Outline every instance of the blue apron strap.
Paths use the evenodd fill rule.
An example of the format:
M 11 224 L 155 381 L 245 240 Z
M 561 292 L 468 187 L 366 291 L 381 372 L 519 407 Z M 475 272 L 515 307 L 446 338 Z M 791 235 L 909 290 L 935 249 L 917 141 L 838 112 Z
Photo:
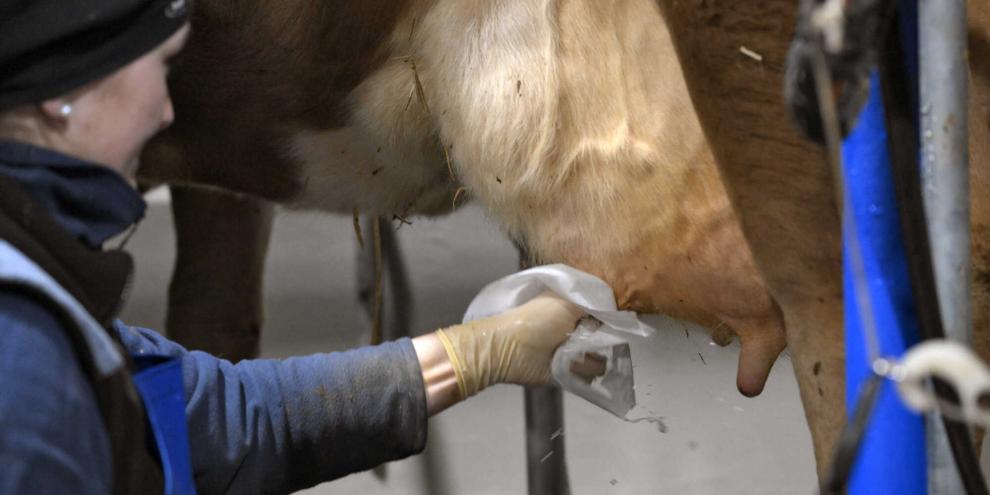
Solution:
M 184 394 L 181 369 L 179 360 L 162 356 L 142 355 L 133 357 L 137 368 L 133 381 L 141 396 L 163 470 L 165 495 L 186 495 L 195 494 L 189 450 L 189 443 L 186 423 Z

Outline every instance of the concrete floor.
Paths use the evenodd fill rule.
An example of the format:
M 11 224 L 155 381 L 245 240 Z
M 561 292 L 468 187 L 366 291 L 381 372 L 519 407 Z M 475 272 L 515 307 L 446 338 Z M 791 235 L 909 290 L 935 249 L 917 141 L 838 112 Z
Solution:
M 650 422 L 626 423 L 575 396 L 565 396 L 565 434 L 570 477 L 574 494 L 746 494 L 815 494 L 814 462 L 789 358 L 783 357 L 775 367 L 763 395 L 746 400 L 734 388 L 737 347 L 714 347 L 704 329 L 653 315 L 646 320 L 659 329 L 657 336 L 632 342 L 639 404 L 628 417 L 660 416 L 667 430 L 664 434 Z M 277 218 L 266 274 L 266 322 L 262 348 L 265 358 L 344 349 L 367 341 L 367 324 L 354 294 L 356 245 L 350 218 L 311 214 L 285 213 Z M 501 384 L 431 419 L 427 453 L 388 465 L 385 480 L 362 472 L 300 493 L 311 494 L 523 494 L 526 486 L 521 388 Z M 412 327 L 422 332 L 458 322 L 471 299 L 483 285 L 515 270 L 518 255 L 480 208 L 470 205 L 439 221 L 420 219 L 398 231 L 414 292 L 415 314 Z M 163 329 L 165 295 L 174 254 L 174 239 L 167 204 L 157 199 L 128 247 L 137 260 L 136 284 L 123 316 L 128 323 Z M 426 472 L 433 472 L 433 485 L 426 483 Z

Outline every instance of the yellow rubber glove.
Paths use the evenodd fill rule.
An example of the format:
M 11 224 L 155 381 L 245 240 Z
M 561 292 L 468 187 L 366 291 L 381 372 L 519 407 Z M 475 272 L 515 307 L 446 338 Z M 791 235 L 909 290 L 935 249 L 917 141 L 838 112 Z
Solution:
M 578 320 L 585 315 L 577 306 L 550 293 L 546 292 L 523 305 L 495 316 L 443 329 L 436 332 L 453 366 L 462 400 L 495 383 L 512 383 L 524 385 L 545 385 L 551 380 L 550 364 L 554 351 L 574 329 Z

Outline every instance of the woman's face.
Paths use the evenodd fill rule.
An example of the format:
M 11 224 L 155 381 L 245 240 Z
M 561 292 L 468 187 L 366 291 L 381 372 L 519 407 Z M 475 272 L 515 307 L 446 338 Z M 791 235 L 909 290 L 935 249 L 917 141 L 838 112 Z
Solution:
M 67 121 L 66 138 L 73 149 L 68 151 L 81 158 L 110 166 L 128 179 L 134 178 L 141 149 L 151 137 L 171 124 L 174 118 L 173 107 L 166 83 L 169 60 L 180 52 L 188 36 L 189 28 L 188 24 L 159 46 L 111 75 L 86 88 L 71 102 L 73 110 Z

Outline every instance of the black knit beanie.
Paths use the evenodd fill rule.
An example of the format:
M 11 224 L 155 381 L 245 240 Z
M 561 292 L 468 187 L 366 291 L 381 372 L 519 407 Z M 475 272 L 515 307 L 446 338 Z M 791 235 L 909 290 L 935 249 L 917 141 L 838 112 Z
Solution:
M 35 103 L 59 96 L 110 74 L 157 47 L 184 25 L 188 18 L 188 0 L 0 0 L 0 110 L 28 103 Z

